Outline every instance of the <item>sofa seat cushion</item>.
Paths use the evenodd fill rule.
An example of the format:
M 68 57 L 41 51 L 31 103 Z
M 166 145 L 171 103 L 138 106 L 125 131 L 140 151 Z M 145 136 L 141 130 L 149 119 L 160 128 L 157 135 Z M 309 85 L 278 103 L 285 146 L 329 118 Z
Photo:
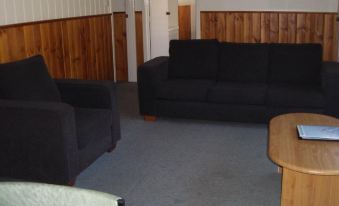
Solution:
M 78 147 L 80 150 L 84 148 L 88 145 L 95 146 L 97 140 L 105 138 L 111 138 L 112 115 L 110 110 L 102 109 L 75 108 L 76 128 L 78 140 Z
M 47 101 L 60 102 L 61 100 L 60 94 L 58 89 L 55 83 L 48 73 L 47 67 L 42 56 L 38 55 L 29 58 L 14 62 L 0 64 L 0 97 L 5 99 L 35 101 Z
M 215 83 L 215 81 L 207 80 L 191 80 L 178 79 L 174 80 L 169 80 L 161 82 L 157 89 L 157 99 L 173 100 L 196 101 L 206 101 L 208 89 L 212 87 Z
M 270 73 L 269 82 L 273 84 L 282 84 L 286 83 L 293 84 L 306 84 L 318 86 L 320 85 L 321 76 L 322 58 L 322 48 L 320 44 L 270 44 Z
M 170 79 L 177 79 L 181 78 L 186 79 L 209 79 L 214 80 L 217 76 L 219 53 L 219 44 L 217 40 L 171 40 L 170 44 L 169 53 L 170 54 L 169 61 L 168 75 Z
M 218 81 L 231 81 L 246 82 L 265 83 L 268 77 L 269 59 L 269 44 L 240 43 L 220 43 L 220 62 L 218 76 L 217 75 Z
M 266 97 L 267 89 L 267 85 L 258 83 L 246 83 L 218 82 L 216 86 L 210 89 L 208 93 L 208 102 L 219 103 L 236 104 L 257 105 L 264 105 Z
M 306 108 L 304 107 L 320 108 L 324 107 L 325 103 L 325 99 L 320 87 L 309 86 L 291 85 L 271 85 L 268 90 L 268 106 L 291 107 L 299 107 Z

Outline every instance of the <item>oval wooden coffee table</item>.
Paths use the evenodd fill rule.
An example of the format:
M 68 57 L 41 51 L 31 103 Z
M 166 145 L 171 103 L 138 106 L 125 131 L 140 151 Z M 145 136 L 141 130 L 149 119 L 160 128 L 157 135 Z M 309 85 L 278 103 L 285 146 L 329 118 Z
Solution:
M 339 119 L 319 114 L 294 113 L 277 116 L 270 121 L 269 128 L 269 135 L 268 154 L 271 160 L 282 168 L 282 183 L 281 206 L 339 206 L 339 141 L 324 141 L 304 140 L 298 139 L 297 124 L 314 125 L 318 125 L 339 126 Z

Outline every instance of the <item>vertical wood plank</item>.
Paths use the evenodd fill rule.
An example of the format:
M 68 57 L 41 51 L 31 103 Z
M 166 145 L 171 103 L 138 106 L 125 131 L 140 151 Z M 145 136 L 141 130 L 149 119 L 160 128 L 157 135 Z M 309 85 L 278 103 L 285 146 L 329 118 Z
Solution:
M 324 32 L 324 14 L 316 14 L 315 19 L 315 32 L 312 38 L 313 38 L 313 41 L 311 41 L 315 43 L 319 43 L 323 44 Z
M 136 13 L 135 11 L 135 18 L 136 36 L 136 44 L 137 62 L 137 66 L 142 65 L 140 64 L 144 63 L 144 55 L 143 36 L 143 27 L 142 16 L 142 12 L 137 11 Z M 181 26 L 180 25 L 184 23 L 179 23 L 179 39 L 190 39 L 190 32 L 186 32 L 186 28 L 181 28 Z M 187 37 L 187 33 L 189 33 L 189 38 Z
M 279 16 L 279 38 L 278 42 L 281 43 L 286 43 L 290 42 L 288 40 L 288 14 L 286 13 L 280 13 Z
M 230 12 L 226 14 L 226 41 L 229 42 L 235 42 L 235 14 L 232 12 Z
M 306 41 L 306 14 L 304 13 L 300 13 L 298 14 L 297 15 L 297 30 L 296 39 L 296 43 L 305 43 Z
M 294 13 L 289 13 L 288 16 L 288 43 L 295 43 L 296 41 L 296 29 L 297 25 L 296 14 Z
M 201 38 L 204 39 L 215 39 L 216 37 L 216 17 L 214 12 L 201 12 L 201 27 L 203 32 L 201 34 Z
M 248 43 L 252 42 L 253 25 L 253 21 L 252 17 L 253 17 L 251 13 L 246 13 L 242 14 L 244 15 L 244 42 Z
M 237 42 L 244 42 L 244 18 L 243 13 L 237 13 L 239 12 L 235 13 L 234 12 L 234 16 L 235 24 L 234 22 L 235 26 L 234 24 L 235 32 L 235 37 L 234 41 Z
M 252 42 L 259 43 L 261 42 L 261 26 L 260 28 L 261 22 L 261 14 L 257 12 L 252 14 L 252 25 L 253 29 L 252 34 Z
M 324 47 L 323 59 L 329 61 L 335 61 L 336 59 L 336 46 L 335 48 L 336 43 L 335 38 L 335 34 L 336 16 L 333 14 L 325 14 L 324 19 L 324 32 L 323 49 Z
M 215 22 L 216 30 L 215 28 L 216 34 L 216 39 L 223 42 L 224 41 L 226 41 L 226 28 L 227 30 L 226 23 L 226 17 L 224 12 L 218 12 L 215 14 L 216 24 Z
M 270 13 L 261 13 L 261 43 L 269 43 L 270 41 Z
M 114 25 L 115 51 L 116 71 L 116 77 L 118 81 L 127 81 L 128 79 L 128 75 L 127 50 L 126 29 L 126 24 L 125 13 L 123 12 L 115 13 L 114 14 Z
M 269 42 L 273 42 L 275 43 L 279 42 L 279 17 L 278 13 L 270 13 L 270 21 L 269 23 L 270 27 L 269 34 L 270 32 Z

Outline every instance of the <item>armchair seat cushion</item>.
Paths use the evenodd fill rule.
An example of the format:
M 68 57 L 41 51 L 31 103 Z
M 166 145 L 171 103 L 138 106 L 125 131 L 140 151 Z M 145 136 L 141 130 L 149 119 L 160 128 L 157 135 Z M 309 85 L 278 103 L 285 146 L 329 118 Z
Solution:
M 164 81 L 160 83 L 159 87 L 157 87 L 157 98 L 162 99 L 168 100 L 191 101 L 206 101 L 207 96 L 207 92 L 215 83 L 214 81 L 208 80 L 196 80 L 182 79 L 179 79 L 175 80 L 170 80 Z
M 112 117 L 111 110 L 105 109 L 95 109 L 79 108 L 75 108 L 76 129 L 78 140 L 78 147 L 80 150 L 84 148 L 90 144 L 92 147 L 96 145 L 95 141 L 99 141 L 98 138 L 102 138 L 106 137 L 111 139 L 111 133 Z M 93 144 L 90 143 L 93 142 Z
M 321 108 L 325 106 L 325 98 L 323 93 L 320 87 L 300 85 L 271 85 L 268 90 L 268 102 L 269 106 L 293 107 L 300 107 L 305 108 L 303 107 Z
M 216 103 L 239 104 L 263 105 L 265 102 L 267 90 L 267 85 L 259 83 L 251 83 L 223 82 L 219 82 L 216 86 L 209 90 L 208 95 L 208 101 L 211 102 Z

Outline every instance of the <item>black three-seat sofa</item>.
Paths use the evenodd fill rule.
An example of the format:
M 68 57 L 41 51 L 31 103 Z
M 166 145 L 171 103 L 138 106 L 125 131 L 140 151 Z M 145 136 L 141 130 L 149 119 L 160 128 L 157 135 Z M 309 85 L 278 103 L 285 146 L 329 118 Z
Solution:
M 192 118 L 249 122 L 267 122 L 271 118 L 279 114 L 294 112 L 301 112 L 324 113 L 339 117 L 339 65 L 334 62 L 322 62 L 322 46 L 318 44 L 262 44 L 240 43 L 221 43 L 215 40 L 171 40 L 170 45 L 170 56 L 155 58 L 141 65 L 138 70 L 138 82 L 140 113 L 146 116 L 159 116 Z

